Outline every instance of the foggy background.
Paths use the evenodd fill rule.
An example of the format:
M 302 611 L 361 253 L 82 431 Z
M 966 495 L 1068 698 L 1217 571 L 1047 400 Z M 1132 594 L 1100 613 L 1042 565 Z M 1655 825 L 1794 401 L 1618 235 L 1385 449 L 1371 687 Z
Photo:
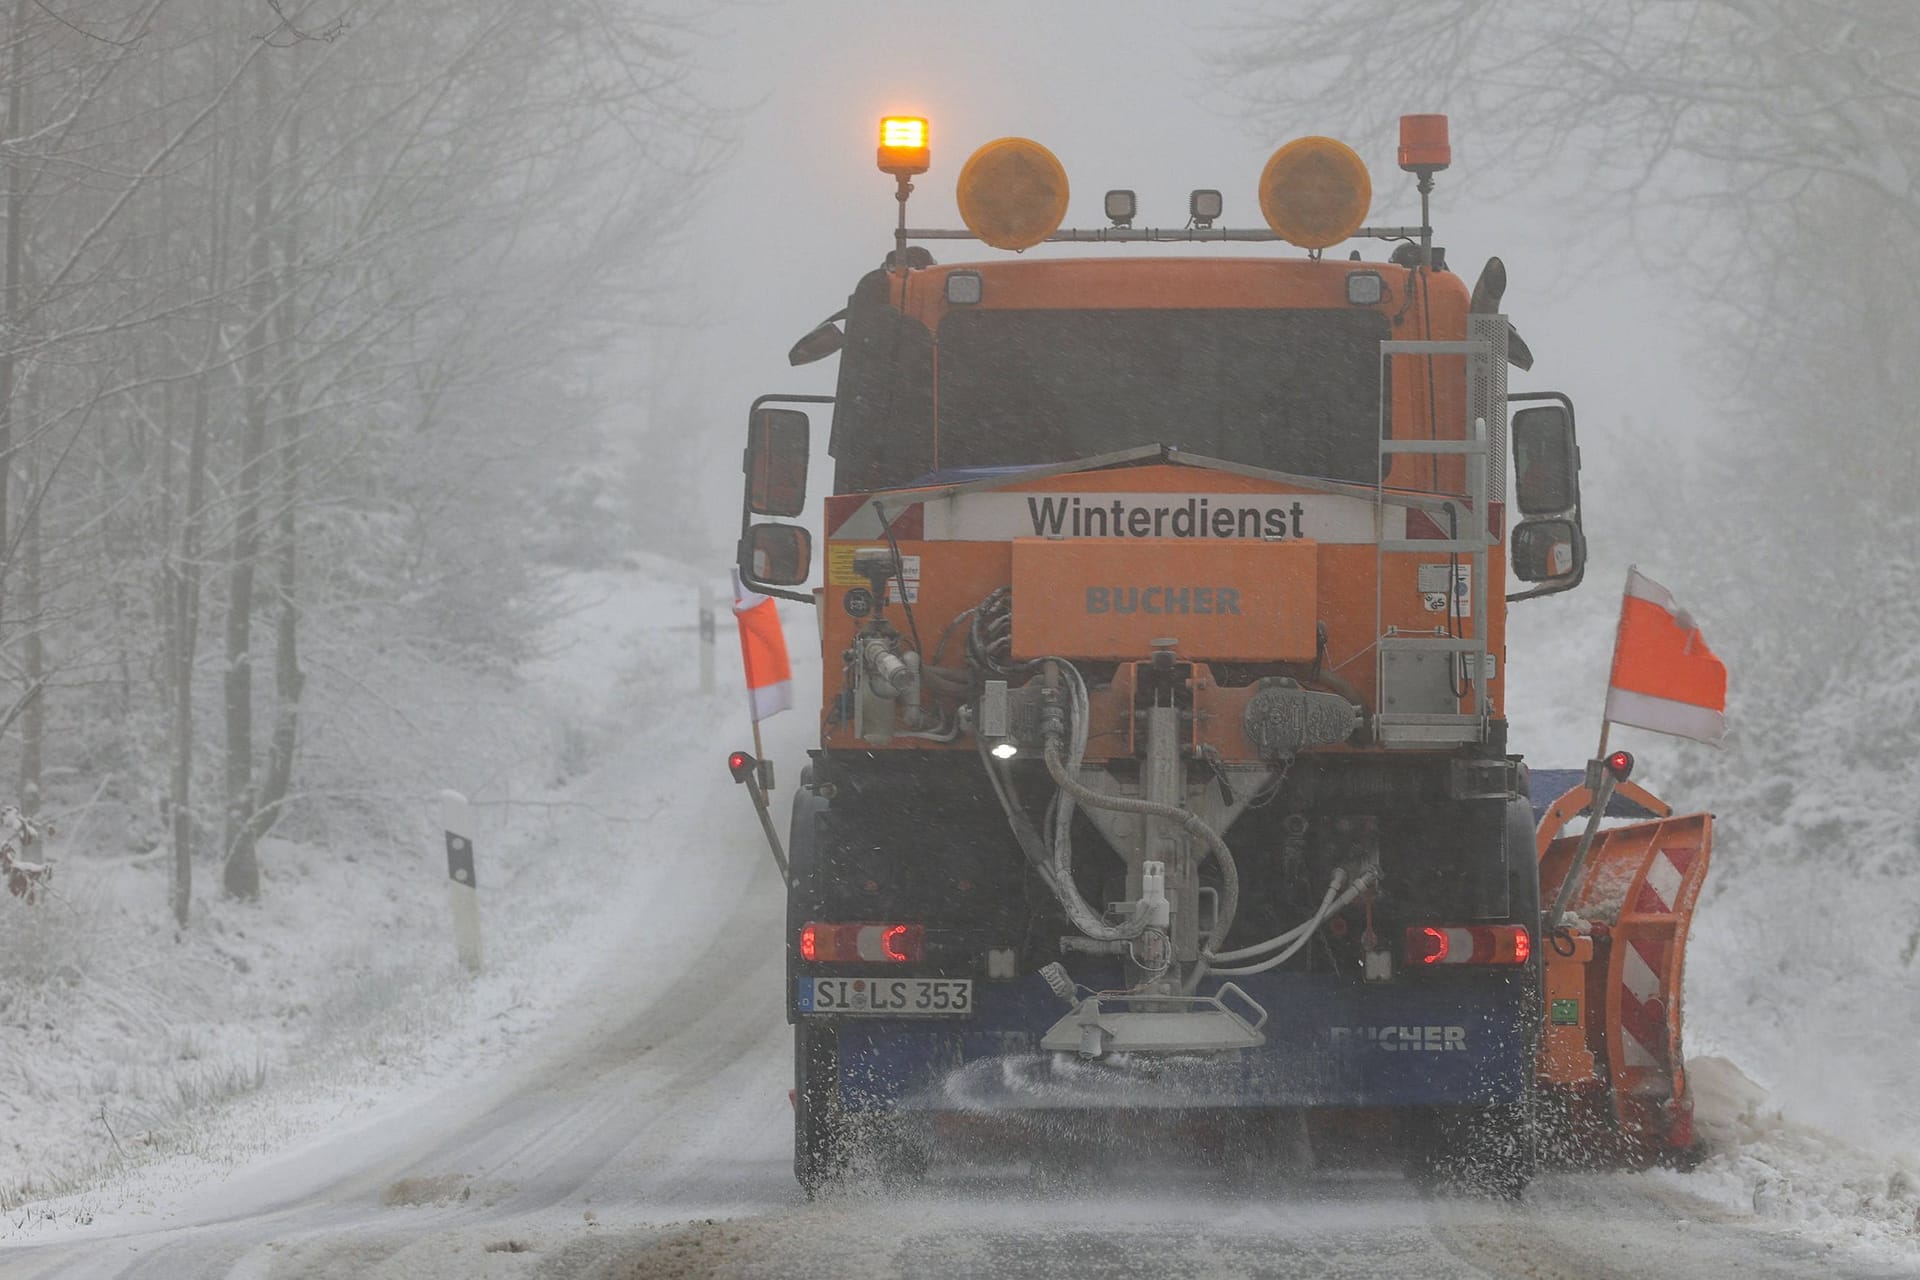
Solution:
M 1371 168 L 1374 223 L 1416 222 L 1414 181 L 1393 164 L 1399 113 L 1449 113 L 1454 156 L 1433 197 L 1437 242 L 1469 284 L 1496 253 L 1510 276 L 1504 307 L 1539 359 L 1510 389 L 1566 391 L 1578 405 L 1590 571 L 1580 592 L 1517 606 L 1509 623 L 1512 744 L 1539 765 L 1577 766 L 1594 748 L 1620 585 L 1630 562 L 1674 591 L 1731 669 L 1733 738 L 1724 752 L 1619 730 L 1658 793 L 1719 815 L 1718 844 L 1689 959 L 1689 1049 L 1732 1057 L 1797 1115 L 1878 1150 L 1920 1151 L 1920 1110 L 1905 1084 L 1920 1011 L 1909 995 L 1920 946 L 1920 526 L 1914 515 L 1920 335 L 1920 12 L 1870 1 L 1638 0 L 1230 3 L 728 3 L 483 0 L 24 0 L 0 13 L 7 198 L 0 289 L 0 795 L 57 824 L 51 888 L 0 906 L 0 1207 L 115 1159 L 130 1120 L 156 1134 L 307 1059 L 355 1062 L 446 1029 L 422 1004 L 465 999 L 445 965 L 421 971 L 440 903 L 421 904 L 433 798 L 448 785 L 474 795 L 501 835 L 628 855 L 664 823 L 691 842 L 737 793 L 669 787 L 679 747 L 638 748 L 646 731 L 712 722 L 712 705 L 686 703 L 694 590 L 722 590 L 738 528 L 745 409 L 762 392 L 832 392 L 837 360 L 792 370 L 785 355 L 891 248 L 893 180 L 873 167 L 878 117 L 913 112 L 931 120 L 933 170 L 916 181 L 910 223 L 958 227 L 952 180 L 976 146 L 1012 133 L 1045 143 L 1072 179 L 1068 225 L 1098 226 L 1106 188 L 1137 190 L 1141 225 L 1180 226 L 1191 188 L 1220 188 L 1228 225 L 1258 225 L 1254 181 L 1274 148 L 1307 133 L 1345 140 Z M 514 902 L 558 938 L 594 888 L 529 857 Z M 592 611 L 637 583 L 652 593 L 613 623 Z

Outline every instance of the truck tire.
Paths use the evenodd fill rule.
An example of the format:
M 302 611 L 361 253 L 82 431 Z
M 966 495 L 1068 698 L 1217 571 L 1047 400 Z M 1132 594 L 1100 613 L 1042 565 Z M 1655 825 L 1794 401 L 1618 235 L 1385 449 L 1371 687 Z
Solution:
M 1532 1096 L 1519 1102 L 1487 1106 L 1418 1108 L 1407 1115 L 1406 1145 L 1409 1176 L 1423 1188 L 1519 1200 L 1537 1171 L 1539 1154 Z
M 830 1028 L 820 1028 L 803 1021 L 795 1025 L 794 1175 L 810 1200 L 826 1187 L 840 1179 L 845 1172 L 847 1149 L 839 1095 L 837 1034 Z

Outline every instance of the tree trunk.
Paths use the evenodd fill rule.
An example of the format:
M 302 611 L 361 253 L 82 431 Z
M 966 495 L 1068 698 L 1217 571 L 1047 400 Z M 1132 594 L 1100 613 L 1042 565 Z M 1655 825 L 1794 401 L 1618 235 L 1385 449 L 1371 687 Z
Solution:
M 211 366 L 218 350 L 218 322 L 210 317 L 206 357 L 195 383 L 179 553 L 170 571 L 173 590 L 172 640 L 169 646 L 172 705 L 170 733 L 171 763 L 169 801 L 174 851 L 171 902 L 177 923 L 183 927 L 189 922 L 194 827 L 190 805 L 194 740 L 192 691 L 199 616 L 199 543 L 204 524 Z
M 266 126 L 272 107 L 267 58 L 257 58 L 253 69 L 261 136 L 257 139 L 252 173 L 253 199 L 248 258 L 248 323 L 243 358 L 245 425 L 235 494 L 237 511 L 230 553 L 224 684 L 226 738 L 224 887 L 230 895 L 250 901 L 260 896 L 254 816 L 257 806 L 253 788 L 253 703 L 251 639 L 255 572 L 260 543 L 261 494 L 270 392 L 267 385 L 265 352 L 273 306 L 273 283 L 268 223 L 272 214 L 269 185 L 274 137 Z
M 200 607 L 200 550 L 206 524 L 208 455 L 211 408 L 210 399 L 221 335 L 217 304 L 207 308 L 205 350 L 195 379 L 177 558 L 169 573 L 173 590 L 170 645 L 172 710 L 170 731 L 171 763 L 169 802 L 174 852 L 171 903 L 177 923 L 184 928 L 189 917 L 195 826 L 190 805 L 194 746 L 192 694 Z M 232 165 L 221 175 L 216 159 L 216 179 L 224 196 L 215 203 L 209 244 L 208 297 L 220 297 L 231 215 Z
M 4 335 L 0 339 L 0 549 L 10 541 L 9 507 L 18 367 L 17 351 L 24 320 L 22 273 L 26 239 L 26 198 L 30 167 L 20 147 L 8 147 L 7 182 L 4 278 L 1 282 Z M 13 14 L 6 133 L 8 139 L 24 139 L 30 130 L 26 84 L 27 36 L 32 0 L 16 0 Z M 4 582 L 9 565 L 0 550 L 0 618 L 4 616 Z
M 43 482 L 39 447 L 29 445 L 25 455 L 25 508 L 20 540 L 22 568 L 22 619 L 26 628 L 23 644 L 23 660 L 26 704 L 22 716 L 20 807 L 30 816 L 38 812 L 43 798 L 43 771 L 45 728 L 45 695 L 46 669 L 44 639 L 46 620 L 42 615 L 42 558 L 40 489 Z M 26 417 L 31 424 L 33 416 L 30 411 Z
M 299 706 L 305 679 L 298 660 L 298 530 L 296 511 L 299 499 L 301 418 L 297 374 L 287 374 L 278 383 L 281 418 L 276 530 L 275 713 L 265 772 L 249 824 L 249 839 L 255 843 L 273 829 L 289 791 L 298 738 Z M 275 345 L 291 367 L 296 321 L 294 302 L 294 265 L 298 260 L 300 230 L 297 212 L 289 208 L 285 216 L 286 231 L 281 250 L 282 275 L 273 322 Z M 296 113 L 289 122 L 287 165 L 289 187 L 297 183 L 300 154 L 300 118 Z

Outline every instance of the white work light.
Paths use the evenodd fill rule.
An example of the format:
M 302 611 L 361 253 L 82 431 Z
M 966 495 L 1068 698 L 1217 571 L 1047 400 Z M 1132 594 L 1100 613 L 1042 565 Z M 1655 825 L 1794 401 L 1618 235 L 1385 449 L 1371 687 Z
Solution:
M 945 293 L 947 302 L 952 305 L 970 305 L 979 303 L 983 295 L 983 281 L 979 273 L 971 271 L 955 271 L 946 276 Z
M 1196 189 L 1190 193 L 1190 217 L 1198 227 L 1210 227 L 1223 212 L 1223 199 L 1220 191 L 1209 189 Z
M 1346 276 L 1346 290 L 1348 303 L 1355 305 L 1372 305 L 1380 303 L 1385 298 L 1385 285 L 1383 277 L 1376 271 L 1355 271 Z

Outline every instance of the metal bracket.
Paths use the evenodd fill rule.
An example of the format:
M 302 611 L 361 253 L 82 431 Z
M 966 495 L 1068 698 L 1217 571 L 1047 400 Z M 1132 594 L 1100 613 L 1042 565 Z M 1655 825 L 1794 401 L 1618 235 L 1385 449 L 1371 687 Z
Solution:
M 1260 1047 L 1266 1040 L 1260 1029 L 1268 1019 L 1268 1012 L 1235 984 L 1226 983 L 1212 996 L 1152 995 L 1110 992 L 1088 997 L 1055 1024 L 1042 1039 L 1043 1051 L 1077 1053 L 1089 1059 L 1112 1053 L 1173 1053 L 1222 1052 Z M 1226 1006 L 1221 998 L 1231 993 L 1257 1017 L 1252 1021 Z M 1104 1009 L 1102 999 L 1126 1008 Z

